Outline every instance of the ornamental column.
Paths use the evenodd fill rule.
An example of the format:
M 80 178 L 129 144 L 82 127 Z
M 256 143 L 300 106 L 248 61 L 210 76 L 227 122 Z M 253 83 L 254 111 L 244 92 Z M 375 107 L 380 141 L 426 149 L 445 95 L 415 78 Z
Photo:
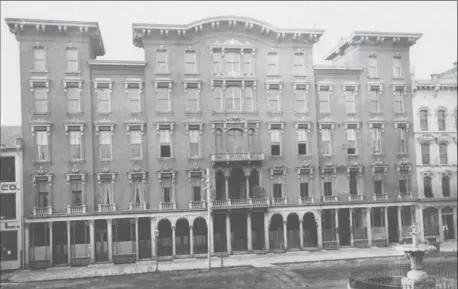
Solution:
M 24 244 L 24 266 L 22 267 L 28 268 L 29 262 L 30 251 L 29 236 L 29 224 L 26 223 L 22 226 L 24 226 L 24 239 L 25 237 Z
M 155 218 L 151 217 L 150 220 L 150 225 L 151 243 L 151 255 L 152 257 L 156 256 L 156 244 L 155 227 Z
M 250 253 L 252 250 L 252 225 L 251 216 L 251 212 L 248 212 L 247 215 L 247 249 Z
M 251 169 L 249 168 L 244 168 L 243 170 L 245 178 L 246 186 L 246 199 L 249 199 L 250 197 L 250 186 L 249 179 L 251 175 Z
M 385 227 L 385 231 L 387 243 L 387 244 L 391 243 L 389 242 L 388 225 L 388 207 L 386 207 L 388 206 L 384 207 L 384 215 Z
M 136 240 L 135 244 L 135 248 L 136 260 L 139 260 L 139 219 L 137 218 L 135 218 L 135 240 Z
M 68 264 L 71 265 L 71 230 L 70 225 L 71 227 L 71 223 L 70 221 L 66 221 L 67 237 L 67 252 Z
M 317 231 L 317 247 L 321 249 L 323 245 L 322 234 L 322 211 L 317 211 L 316 217 Z
M 89 235 L 90 241 L 89 239 L 90 244 L 89 245 L 90 257 L 90 261 L 91 263 L 95 262 L 95 235 L 94 224 L 94 220 L 89 220 Z
M 457 208 L 455 208 L 457 207 L 453 208 L 453 233 L 454 239 L 457 239 L 458 237 L 457 226 L 458 228 L 457 223 Z M 450 231 L 450 228 L 449 229 Z
M 440 242 L 444 242 L 444 234 L 443 225 L 442 212 L 442 208 L 441 206 L 438 210 L 438 214 L 439 228 L 439 236 Z
M 172 257 L 175 257 L 176 255 L 176 235 L 175 237 L 176 229 L 174 225 L 172 228 Z
M 419 205 L 416 207 L 417 217 L 417 223 L 419 226 L 420 240 L 423 242 L 425 242 L 424 229 L 423 210 L 423 209 L 421 205 Z
M 113 261 L 112 254 L 113 241 L 112 240 L 112 219 L 107 219 L 107 231 L 108 249 L 108 261 L 111 262 Z
M 287 250 L 288 250 L 288 246 L 287 229 L 287 220 L 283 220 L 283 231 L 284 245 L 284 249 Z
M 368 246 L 371 247 L 372 247 L 372 230 L 371 213 L 371 207 L 367 208 L 366 209 L 366 216 L 367 230 Z
M 304 246 L 303 241 L 303 219 L 300 219 L 299 221 L 299 225 L 300 241 L 299 239 L 300 243 L 300 249 L 302 250 Z
M 403 232 L 402 215 L 402 210 L 403 210 L 402 206 L 399 206 L 397 207 L 398 211 L 397 215 L 398 219 L 398 229 L 399 239 L 399 243 L 402 243 L 403 239 Z
M 231 234 L 231 226 L 230 217 L 230 213 L 226 213 L 226 234 L 227 250 L 228 254 L 232 254 L 232 248 L 231 239 L 232 241 Z
M 226 200 L 229 200 L 229 178 L 231 173 L 231 169 L 229 168 L 225 168 L 223 172 L 224 172 L 225 184 L 225 192 Z
M 48 224 L 49 236 L 49 248 L 50 264 L 53 265 L 53 222 L 50 222 L 46 224 Z
M 349 211 L 350 234 L 350 244 L 352 248 L 354 245 L 354 235 L 353 230 L 354 232 L 353 227 L 353 212 L 354 212 L 353 208 L 351 208 L 349 209 L 350 213 Z
M 268 212 L 265 212 L 264 215 L 264 243 L 265 251 L 268 252 L 270 251 L 269 232 L 269 217 Z
M 211 240 L 210 249 L 211 250 L 210 253 L 213 254 L 214 254 L 215 250 L 214 233 L 213 216 L 213 214 L 208 221 L 207 228 L 207 234 L 210 234 L 210 242 Z M 208 245 L 207 246 L 208 248 Z
M 190 255 L 193 256 L 194 254 L 194 239 L 193 226 L 191 225 L 189 226 L 190 238 Z

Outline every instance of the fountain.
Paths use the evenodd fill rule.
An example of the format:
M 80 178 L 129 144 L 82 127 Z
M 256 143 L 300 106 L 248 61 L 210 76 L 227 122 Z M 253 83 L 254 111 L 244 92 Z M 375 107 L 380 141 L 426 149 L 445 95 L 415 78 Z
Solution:
M 449 264 L 429 265 L 425 268 L 423 261 L 426 254 L 437 249 L 433 246 L 424 244 L 418 244 L 418 239 L 417 224 L 411 225 L 412 245 L 401 245 L 396 248 L 403 250 L 410 261 L 410 264 L 396 262 L 396 263 L 372 265 L 366 265 L 353 271 L 349 280 L 348 289 L 415 289 L 452 288 L 456 289 L 456 264 Z M 447 285 L 443 286 L 446 282 Z

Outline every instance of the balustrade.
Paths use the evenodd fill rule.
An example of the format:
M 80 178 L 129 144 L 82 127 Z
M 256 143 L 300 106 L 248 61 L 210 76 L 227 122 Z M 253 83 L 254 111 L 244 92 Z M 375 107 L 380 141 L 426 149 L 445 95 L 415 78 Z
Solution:
M 99 212 L 112 211 L 116 211 L 116 204 L 98 204 L 98 210 Z
M 68 205 L 67 208 L 67 214 L 82 214 L 87 212 L 86 209 L 86 205 Z
M 44 207 L 33 207 L 33 214 L 34 216 L 41 215 L 52 215 L 52 208 L 51 206 L 48 206 Z

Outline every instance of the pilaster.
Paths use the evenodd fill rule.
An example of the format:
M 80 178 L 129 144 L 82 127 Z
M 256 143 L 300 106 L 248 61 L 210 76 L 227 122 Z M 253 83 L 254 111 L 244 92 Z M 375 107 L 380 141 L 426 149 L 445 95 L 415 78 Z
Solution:
M 176 230 L 175 226 L 172 226 L 172 257 L 175 257 L 176 255 Z
M 300 249 L 302 250 L 304 247 L 303 240 L 304 242 L 303 237 L 304 239 L 303 232 L 303 219 L 301 219 L 299 220 L 299 224 L 300 240 Z
M 398 214 L 397 212 L 398 226 L 399 242 L 402 243 L 403 237 L 403 232 L 402 215 L 402 206 L 398 206 L 397 208 Z
M 387 242 L 387 244 L 389 244 L 389 240 L 388 227 L 388 207 L 386 207 L 388 206 L 384 207 L 384 213 L 385 227 L 385 231 L 386 237 L 385 235 Z
M 27 268 L 28 268 L 29 262 L 30 251 L 29 236 L 29 226 L 28 224 L 24 224 L 24 239 L 25 237 L 24 244 L 24 267 Z
M 317 240 L 318 244 L 317 244 L 319 249 L 321 249 L 323 245 L 322 234 L 322 210 L 318 211 L 316 216 L 317 218 L 316 222 L 317 224 Z
M 288 250 L 288 246 L 287 229 L 287 220 L 283 220 L 283 231 L 284 245 L 284 249 L 287 250 Z
M 111 262 L 113 261 L 112 248 L 113 250 L 112 230 L 112 221 L 111 219 L 107 219 L 107 231 L 108 249 L 108 261 Z
M 339 209 L 335 209 L 335 219 L 336 235 L 336 239 L 337 247 L 341 246 L 340 245 L 340 236 L 339 232 L 340 230 L 339 223 L 338 212 L 339 214 Z
M 71 227 L 71 223 L 70 221 L 66 221 L 67 237 L 67 250 L 68 264 L 71 265 Z
M 135 241 L 136 239 L 135 248 L 136 260 L 139 260 L 139 219 L 137 218 L 135 218 Z
M 441 206 L 438 210 L 438 214 L 439 228 L 439 236 L 440 242 L 444 242 L 444 234 L 443 225 L 442 212 L 442 208 Z
M 155 257 L 156 255 L 156 244 L 155 227 L 155 218 L 150 218 L 150 223 L 151 245 L 151 249 L 152 255 L 150 256 Z
M 53 222 L 49 222 L 48 224 L 49 234 L 49 248 L 50 264 L 53 265 Z
M 189 226 L 190 238 L 190 255 L 193 256 L 194 254 L 194 237 L 193 226 L 191 225 Z
M 270 251 L 269 228 L 269 224 L 270 224 L 268 212 L 265 212 L 264 215 L 264 235 L 265 241 L 265 251 L 268 252 Z
M 369 207 L 365 209 L 366 213 L 366 216 L 367 230 L 368 246 L 371 247 L 372 247 L 372 230 L 371 213 L 371 208 Z
M 95 237 L 94 224 L 94 220 L 89 220 L 89 228 L 90 242 L 89 246 L 90 256 L 90 261 L 91 263 L 95 262 Z
M 252 225 L 251 216 L 251 212 L 248 212 L 247 215 L 247 248 L 250 253 L 252 250 Z
M 226 234 L 227 250 L 228 254 L 232 254 L 231 233 L 231 228 L 230 213 L 227 213 L 226 216 Z
M 349 209 L 350 227 L 350 244 L 352 248 L 354 245 L 354 241 L 353 224 L 353 212 L 354 212 L 353 208 L 351 208 Z

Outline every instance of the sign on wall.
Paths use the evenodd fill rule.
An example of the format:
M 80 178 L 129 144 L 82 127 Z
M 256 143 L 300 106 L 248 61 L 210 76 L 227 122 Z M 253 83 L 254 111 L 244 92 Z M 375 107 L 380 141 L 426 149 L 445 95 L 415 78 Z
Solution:
M 15 183 L 1 183 L 0 186 L 0 192 L 3 193 L 9 193 L 18 191 L 19 188 L 17 184 Z

